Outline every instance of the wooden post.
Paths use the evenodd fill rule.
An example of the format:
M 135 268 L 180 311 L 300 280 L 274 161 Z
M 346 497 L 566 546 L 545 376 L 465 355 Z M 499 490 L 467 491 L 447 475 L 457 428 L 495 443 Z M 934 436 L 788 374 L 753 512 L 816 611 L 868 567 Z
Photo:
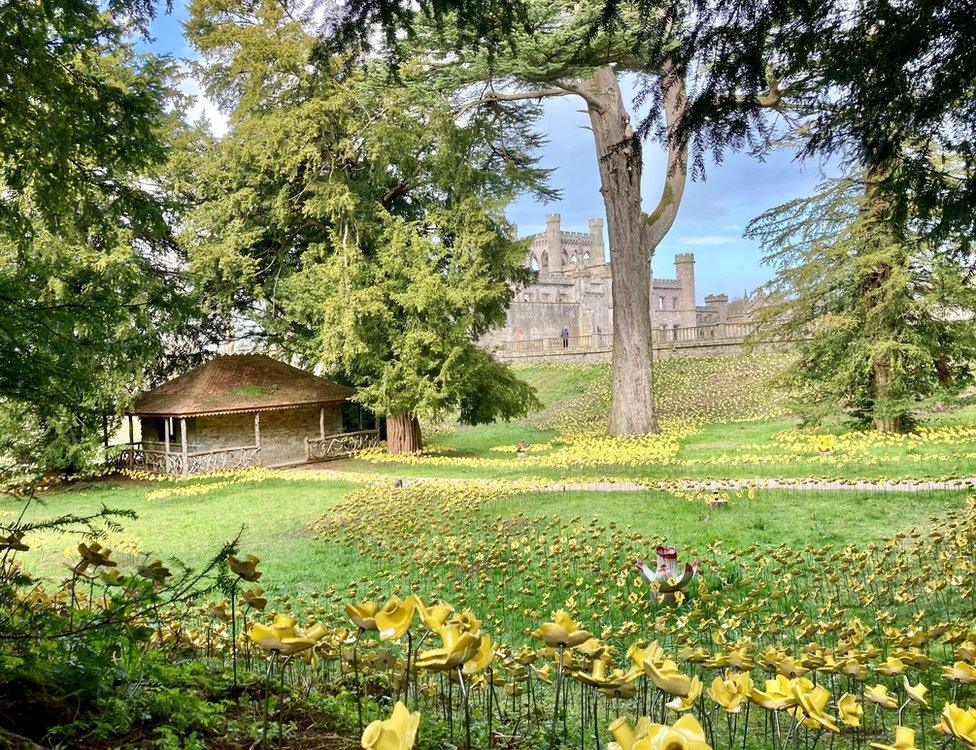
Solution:
M 165 417 L 163 420 L 163 426 L 165 446 L 165 452 L 168 457 L 170 451 L 170 432 L 172 425 L 172 417 Z
M 187 436 L 186 417 L 180 417 L 181 435 L 182 473 L 187 474 L 188 472 L 188 459 Z
M 128 414 L 129 450 L 129 455 L 128 462 L 130 469 L 134 467 L 134 437 L 133 418 L 132 414 Z
M 320 409 L 319 419 L 320 425 L 320 438 L 324 440 L 325 434 L 325 410 L 323 405 Z
M 254 425 L 255 445 L 257 449 L 256 462 L 257 466 L 262 466 L 263 464 L 261 453 L 260 417 L 260 412 L 255 412 L 254 421 Z

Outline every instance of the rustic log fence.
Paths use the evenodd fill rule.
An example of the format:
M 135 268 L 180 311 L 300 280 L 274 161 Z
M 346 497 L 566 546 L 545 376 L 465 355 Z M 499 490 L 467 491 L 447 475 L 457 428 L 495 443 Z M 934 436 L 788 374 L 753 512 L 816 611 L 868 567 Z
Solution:
M 377 430 L 363 430 L 355 432 L 338 433 L 315 438 L 305 438 L 306 461 L 323 461 L 351 455 L 364 448 L 378 444 L 379 440 L 379 434 Z

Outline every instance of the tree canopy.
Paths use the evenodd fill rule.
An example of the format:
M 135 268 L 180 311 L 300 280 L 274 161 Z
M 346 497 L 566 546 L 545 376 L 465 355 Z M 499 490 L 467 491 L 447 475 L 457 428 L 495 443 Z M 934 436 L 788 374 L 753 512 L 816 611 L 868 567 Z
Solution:
M 179 249 L 170 229 L 179 212 L 166 173 L 168 143 L 189 134 L 166 109 L 169 96 L 166 61 L 134 53 L 129 32 L 148 21 L 152 3 L 114 2 L 107 9 L 97 2 L 28 2 L 0 6 L 0 100 L 4 105 L 0 124 L 0 418 L 20 429 L 4 431 L 0 453 L 37 468 L 78 466 L 102 431 L 102 415 L 116 415 L 149 369 L 157 367 L 164 345 L 184 340 L 194 328 L 195 313 L 178 272 Z
M 860 426 L 872 425 L 882 431 L 901 431 L 913 425 L 913 413 L 935 399 L 957 394 L 972 381 L 971 364 L 976 356 L 976 288 L 966 281 L 965 267 L 942 247 L 935 247 L 915 225 L 900 223 L 868 174 L 828 181 L 815 196 L 799 199 L 767 211 L 751 223 L 746 235 L 760 240 L 778 274 L 771 285 L 774 302 L 761 313 L 761 337 L 780 336 L 795 343 L 799 357 L 786 376 L 798 408 L 811 422 L 836 413 L 839 404 Z
M 199 168 L 203 201 L 190 217 L 185 234 L 195 275 L 218 303 L 254 324 L 253 334 L 338 374 L 360 388 L 360 400 L 374 411 L 415 424 L 415 417 L 458 410 L 462 419 L 475 422 L 523 414 L 533 402 L 530 391 L 476 346 L 479 337 L 503 320 L 513 285 L 528 280 L 522 244 L 512 239 L 501 208 L 516 191 L 531 189 L 546 195 L 545 172 L 535 165 L 533 152 L 540 138 L 514 121 L 485 112 L 458 122 L 450 101 L 429 86 L 392 84 L 383 66 L 338 57 L 322 49 L 307 20 L 278 2 L 263 3 L 251 17 L 245 7 L 197 0 L 187 31 L 207 60 L 206 81 L 213 94 L 232 107 L 232 129 Z M 405 449 L 419 448 L 415 440 L 402 444 Z

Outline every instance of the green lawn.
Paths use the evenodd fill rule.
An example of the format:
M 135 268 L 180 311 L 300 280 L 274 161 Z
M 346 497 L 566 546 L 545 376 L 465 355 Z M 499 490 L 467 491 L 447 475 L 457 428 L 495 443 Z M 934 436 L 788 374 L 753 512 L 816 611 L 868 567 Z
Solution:
M 147 496 L 173 484 L 102 483 L 46 497 L 44 504 L 31 506 L 26 521 L 70 513 L 85 514 L 96 512 L 103 506 L 136 511 L 137 520 L 123 520 L 124 531 L 111 534 L 102 542 L 115 549 L 120 561 L 150 555 L 167 560 L 176 557 L 193 566 L 204 564 L 223 544 L 241 534 L 241 551 L 256 555 L 266 561 L 262 568 L 278 590 L 295 590 L 325 571 L 337 579 L 358 577 L 364 573 L 354 557 L 332 548 L 310 542 L 308 527 L 356 485 L 346 482 L 303 480 L 276 480 L 217 486 L 204 494 L 156 499 Z M 67 564 L 76 562 L 77 537 L 46 533 L 28 535 L 31 551 L 21 557 L 25 564 L 46 574 L 59 574 Z M 6 513 L 20 509 L 11 500 L 2 499 L 0 509 Z M 139 551 L 124 552 L 136 544 Z
M 229 483 L 204 479 L 175 484 L 100 483 L 51 496 L 28 512 L 28 521 L 65 513 L 87 514 L 106 506 L 134 510 L 139 519 L 124 522 L 124 531 L 109 533 L 103 540 L 122 565 L 149 557 L 178 558 L 191 565 L 204 564 L 224 542 L 241 533 L 241 552 L 259 555 L 265 575 L 260 583 L 271 593 L 285 594 L 341 588 L 351 581 L 369 579 L 377 570 L 376 563 L 360 557 L 350 545 L 322 542 L 311 529 L 313 522 L 327 515 L 338 500 L 357 486 L 346 482 L 302 478 L 290 473 L 287 477 Z M 719 539 L 726 551 L 744 548 L 754 542 L 801 546 L 805 544 L 862 544 L 926 522 L 930 517 L 963 504 L 965 492 L 931 492 L 917 493 L 758 491 L 753 499 L 731 493 L 725 509 L 709 509 L 702 498 L 692 500 L 657 491 L 614 493 L 523 493 L 514 485 L 511 495 L 479 507 L 479 518 L 510 518 L 521 514 L 565 521 L 577 518 L 640 533 L 649 539 L 699 550 Z M 20 557 L 29 570 L 56 578 L 76 559 L 77 537 L 46 533 L 26 536 L 32 550 Z M 159 497 L 160 493 L 181 487 L 210 487 L 200 494 Z M 0 508 L 5 514 L 18 510 L 11 500 L 2 500 Z M 458 531 L 467 523 L 460 517 Z
M 653 491 L 604 493 L 564 492 L 554 497 L 552 493 L 531 493 L 495 501 L 486 510 L 500 517 L 521 513 L 532 516 L 571 518 L 575 517 L 629 527 L 658 542 L 700 550 L 717 540 L 728 551 L 745 548 L 753 543 L 794 546 L 832 544 L 861 544 L 928 523 L 930 518 L 950 508 L 963 507 L 967 493 L 955 491 L 907 493 L 885 492 L 830 492 L 769 490 L 756 492 L 754 499 L 727 492 L 728 504 L 722 509 L 711 509 L 703 501 L 682 500 L 666 493 Z
M 823 455 L 819 450 L 798 451 L 782 441 L 781 434 L 800 425 L 786 410 L 774 379 L 786 361 L 781 358 L 730 357 L 726 358 L 664 360 L 656 364 L 656 394 L 664 430 L 679 428 L 684 432 L 673 460 L 624 465 L 610 462 L 578 466 L 547 466 L 533 460 L 514 462 L 514 450 L 503 452 L 491 449 L 523 441 L 530 445 L 562 440 L 562 434 L 603 433 L 609 402 L 609 374 L 607 365 L 519 367 L 519 376 L 535 387 L 544 407 L 526 419 L 484 426 L 438 425 L 427 442 L 438 455 L 406 463 L 391 459 L 341 461 L 331 465 L 335 469 L 419 477 L 491 477 L 513 479 L 526 476 L 550 478 L 614 477 L 639 479 L 813 477 L 884 479 L 976 476 L 976 432 L 963 441 L 952 436 L 930 441 L 906 441 L 839 449 Z M 962 407 L 922 416 L 924 426 L 936 429 L 976 427 L 976 402 Z M 839 423 L 816 431 L 846 439 L 851 431 Z M 552 455 L 553 449 L 537 455 Z

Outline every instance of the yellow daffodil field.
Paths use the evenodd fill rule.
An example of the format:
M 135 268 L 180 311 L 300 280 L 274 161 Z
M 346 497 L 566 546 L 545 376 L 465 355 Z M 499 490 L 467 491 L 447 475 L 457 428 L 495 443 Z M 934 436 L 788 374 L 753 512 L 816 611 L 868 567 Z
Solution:
M 25 531 L 0 539 L 3 573 L 37 576 L 38 584 L 18 595 L 17 626 L 52 633 L 47 642 L 77 660 L 104 658 L 108 670 L 145 673 L 143 711 L 115 717 L 111 726 L 81 731 L 66 717 L 50 735 L 65 747 L 429 748 L 631 750 L 976 748 L 976 470 L 976 421 L 969 406 L 938 414 L 914 432 L 893 436 L 842 430 L 807 430 L 789 417 L 783 400 L 765 395 L 776 367 L 758 371 L 743 360 L 680 363 L 661 370 L 662 393 L 676 395 L 660 436 L 622 440 L 600 435 L 607 383 L 601 368 L 537 368 L 524 376 L 542 384 L 544 411 L 519 424 L 472 428 L 442 425 L 424 454 L 399 458 L 369 448 L 352 458 L 304 470 L 247 469 L 179 479 L 131 472 L 45 493 L 27 509 L 2 506 L 4 523 L 18 512 Z M 136 623 L 138 647 L 128 650 L 109 638 L 95 647 L 83 640 L 88 629 L 114 622 Z M 55 506 L 88 524 L 81 539 L 43 522 Z M 736 384 L 729 402 L 706 395 L 702 382 Z M 165 691 L 175 671 L 181 687 L 174 695 Z M 122 700 L 106 685 L 99 700 Z M 576 393 L 559 392 L 561 377 Z

